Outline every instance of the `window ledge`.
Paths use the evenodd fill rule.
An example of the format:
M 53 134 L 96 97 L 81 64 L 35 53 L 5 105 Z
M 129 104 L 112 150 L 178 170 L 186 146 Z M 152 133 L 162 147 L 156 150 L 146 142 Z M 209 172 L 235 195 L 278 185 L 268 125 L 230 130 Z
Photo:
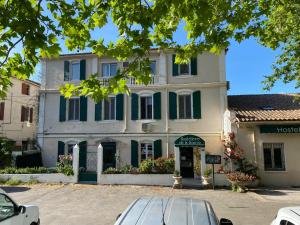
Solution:
M 101 121 L 96 121 L 94 122 L 101 123 L 116 123 L 124 121 L 125 120 L 99 120 Z
M 279 173 L 277 172 L 281 173 L 285 173 L 288 172 L 286 169 L 284 170 L 265 170 L 262 172 L 269 173 Z
M 177 78 L 189 78 L 197 76 L 198 75 L 194 75 L 188 74 L 190 75 L 180 75 L 174 76 Z
M 158 121 L 159 120 L 151 119 L 139 119 L 140 122 L 146 123 L 150 123 Z
M 199 120 L 201 119 L 177 119 L 173 120 L 169 119 L 170 121 L 183 122 L 194 122 Z

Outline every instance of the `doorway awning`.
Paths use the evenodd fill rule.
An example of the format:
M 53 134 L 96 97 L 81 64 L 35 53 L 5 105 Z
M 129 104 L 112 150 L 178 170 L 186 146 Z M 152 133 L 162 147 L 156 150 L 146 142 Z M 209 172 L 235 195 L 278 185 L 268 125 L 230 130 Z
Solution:
M 175 142 L 175 146 L 178 147 L 205 147 L 205 141 L 199 137 L 194 135 L 186 135 L 179 137 Z

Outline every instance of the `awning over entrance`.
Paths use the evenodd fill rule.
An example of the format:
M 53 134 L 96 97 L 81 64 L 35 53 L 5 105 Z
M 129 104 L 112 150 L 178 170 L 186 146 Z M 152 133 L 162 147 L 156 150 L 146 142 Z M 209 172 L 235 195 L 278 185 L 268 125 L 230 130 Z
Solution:
M 205 147 L 205 141 L 199 137 L 194 135 L 185 135 L 179 138 L 175 141 L 175 147 L 188 147 L 186 146 L 195 147 Z

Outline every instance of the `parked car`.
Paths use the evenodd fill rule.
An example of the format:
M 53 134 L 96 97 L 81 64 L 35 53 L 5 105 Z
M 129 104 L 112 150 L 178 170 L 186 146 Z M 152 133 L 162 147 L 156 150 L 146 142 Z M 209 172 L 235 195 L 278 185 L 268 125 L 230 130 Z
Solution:
M 275 219 L 272 223 L 271 225 L 300 225 L 300 206 L 296 207 L 288 207 L 282 208 L 279 210 L 277 215 Z
M 119 215 L 115 224 L 116 225 L 130 225 L 134 224 L 139 225 L 231 225 L 233 224 L 230 220 L 226 219 L 222 219 L 219 221 L 211 205 L 208 201 L 188 198 L 170 197 L 143 197 L 134 201 L 123 213 Z
M 25 205 L 19 205 L 8 196 L 7 193 L 0 188 L 0 225 L 38 225 L 40 224 L 39 215 L 39 210 L 37 206 Z

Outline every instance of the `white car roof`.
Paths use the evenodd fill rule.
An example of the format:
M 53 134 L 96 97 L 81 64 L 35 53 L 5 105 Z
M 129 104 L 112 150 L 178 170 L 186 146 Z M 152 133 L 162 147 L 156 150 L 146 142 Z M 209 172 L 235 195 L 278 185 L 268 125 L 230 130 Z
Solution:
M 283 216 L 286 217 L 290 218 L 296 221 L 300 221 L 300 206 L 296 206 L 294 207 L 289 207 L 281 208 L 278 212 L 278 214 Z
M 6 194 L 6 193 L 1 187 L 0 189 L 0 193 Z

